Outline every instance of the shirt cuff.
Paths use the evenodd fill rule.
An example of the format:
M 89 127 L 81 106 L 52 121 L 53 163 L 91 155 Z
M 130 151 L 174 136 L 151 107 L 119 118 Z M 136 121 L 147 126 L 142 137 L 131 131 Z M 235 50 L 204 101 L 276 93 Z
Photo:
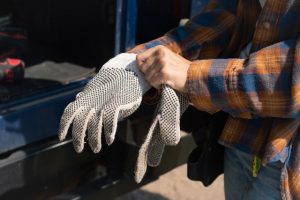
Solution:
M 188 94 L 191 102 L 197 109 L 212 113 L 222 110 L 229 113 L 233 116 L 245 118 L 251 118 L 251 114 L 247 110 L 247 102 L 245 94 L 240 90 L 238 78 L 238 74 L 243 68 L 245 60 L 243 59 L 214 59 L 210 60 L 201 60 L 193 62 L 189 67 L 187 80 Z

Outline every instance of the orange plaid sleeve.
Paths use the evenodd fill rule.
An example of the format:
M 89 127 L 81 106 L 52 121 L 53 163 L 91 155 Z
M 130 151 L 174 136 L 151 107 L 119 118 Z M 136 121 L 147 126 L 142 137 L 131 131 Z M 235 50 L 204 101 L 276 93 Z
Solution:
M 300 40 L 293 40 L 283 41 L 267 47 L 251 54 L 248 59 L 222 59 L 200 60 L 193 62 L 190 67 L 188 73 L 188 87 L 190 99 L 193 105 L 199 109 L 213 113 L 219 110 L 225 111 L 236 117 L 246 118 L 261 117 L 295 118 L 300 116 Z
M 180 26 L 168 32 L 161 37 L 146 43 L 138 45 L 129 51 L 130 52 L 139 53 L 156 46 L 161 45 L 165 46 L 170 49 L 174 52 L 178 54 L 183 56 L 188 59 L 196 59 L 199 55 L 204 46 L 209 43 L 214 43 L 216 47 L 212 51 L 220 52 L 220 45 L 224 48 L 229 41 L 232 31 L 234 25 L 236 21 L 235 11 L 236 9 L 236 0 L 225 1 L 223 0 L 211 0 L 202 13 L 200 13 L 189 20 L 184 26 Z
M 236 18 L 234 13 L 236 8 L 236 0 L 225 1 L 223 0 L 212 0 L 206 7 L 203 12 L 200 13 L 191 19 L 186 25 L 178 27 L 170 31 L 161 37 L 146 43 L 135 46 L 135 47 L 127 52 L 140 53 L 150 48 L 160 45 L 162 45 L 170 49 L 174 52 L 185 57 L 186 58 L 192 60 L 198 58 L 201 53 L 207 55 L 218 55 L 226 46 L 229 41 Z M 159 98 L 158 90 L 152 91 L 145 94 L 143 100 L 147 104 L 155 104 Z M 213 43 L 209 48 L 205 45 Z

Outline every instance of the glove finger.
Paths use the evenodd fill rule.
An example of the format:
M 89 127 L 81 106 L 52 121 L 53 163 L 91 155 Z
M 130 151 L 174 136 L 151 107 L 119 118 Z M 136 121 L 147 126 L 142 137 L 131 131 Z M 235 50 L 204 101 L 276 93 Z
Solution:
M 176 94 L 174 90 L 167 86 L 163 86 L 163 95 L 161 100 L 157 107 L 156 112 L 155 112 L 157 116 L 161 115 L 159 119 L 159 123 L 154 130 L 154 134 L 149 146 L 148 155 L 148 165 L 152 167 L 156 167 L 160 164 L 166 144 L 177 144 L 180 139 L 180 117 L 182 113 L 186 110 L 189 104 L 188 98 L 186 96 L 179 93 Z M 173 112 L 170 117 L 169 111 Z
M 91 118 L 94 111 L 92 110 L 90 110 L 84 107 L 81 107 L 79 112 L 78 113 L 75 117 L 73 124 L 73 131 L 72 129 L 73 137 L 73 144 L 76 152 L 81 153 L 84 147 L 84 138 L 85 140 L 87 126 L 90 119 Z
M 78 104 L 77 104 L 74 102 L 72 102 L 66 107 L 60 121 L 60 123 L 58 135 L 60 141 L 63 141 L 66 137 L 68 130 L 74 118 L 80 111 Z
M 117 125 L 119 120 L 124 118 L 128 116 L 134 112 L 139 106 L 141 102 L 141 98 L 136 101 L 125 105 L 122 105 L 118 107 L 108 107 L 104 108 L 103 119 L 104 132 L 107 144 L 110 145 L 112 144 L 115 138 L 116 131 L 117 129 Z
M 185 95 L 180 93 L 177 93 L 178 99 L 179 99 L 180 107 L 180 116 L 186 111 L 189 106 L 189 100 L 188 96 Z
M 149 145 L 153 135 L 154 127 L 155 129 L 155 124 L 157 124 L 158 118 L 157 119 L 156 117 L 155 122 L 153 122 L 150 128 L 145 140 L 140 149 L 138 155 L 137 162 L 135 170 L 135 181 L 138 183 L 140 183 L 144 176 L 146 172 L 147 168 L 148 153 Z
M 88 123 L 88 139 L 89 145 L 94 153 L 99 153 L 102 147 L 101 140 L 102 126 L 103 112 L 101 111 L 98 116 L 95 110 L 94 110 L 90 119 Z
M 177 95 L 175 91 L 171 88 L 167 86 L 164 86 L 163 89 L 162 94 L 160 111 L 161 115 L 160 124 L 160 129 L 161 137 L 163 141 L 166 145 L 177 145 L 180 139 L 180 103 Z
M 159 136 L 156 131 L 155 131 L 152 139 L 149 146 L 148 153 L 147 161 L 148 165 L 152 167 L 156 167 L 160 164 L 163 154 L 165 148 L 165 144 L 164 144 Z

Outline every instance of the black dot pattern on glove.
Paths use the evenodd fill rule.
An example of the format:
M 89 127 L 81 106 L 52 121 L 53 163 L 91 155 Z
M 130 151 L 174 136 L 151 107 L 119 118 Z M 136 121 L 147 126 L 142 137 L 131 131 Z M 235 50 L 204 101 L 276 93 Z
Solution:
M 82 152 L 84 145 L 84 137 L 85 139 L 87 129 L 92 132 L 89 136 L 88 140 L 94 152 L 98 152 L 101 145 L 99 143 L 100 139 L 91 135 L 92 134 L 101 135 L 101 130 L 97 130 L 103 126 L 96 122 L 90 122 L 90 120 L 97 120 L 103 122 L 105 136 L 109 143 L 112 143 L 115 137 L 117 122 L 133 113 L 140 105 L 142 98 L 142 89 L 139 83 L 139 80 L 135 73 L 124 69 L 112 68 L 107 68 L 100 71 L 86 86 L 83 91 L 78 94 L 74 102 L 71 103 L 67 106 L 61 119 L 59 134 L 60 140 L 64 139 L 72 122 L 73 124 L 73 131 L 72 129 L 74 147 L 77 152 Z M 89 126 L 97 126 L 93 127 L 86 128 Z M 93 114 L 90 112 L 96 112 Z
M 159 165 L 161 161 L 163 155 L 164 149 L 166 145 L 175 145 L 179 142 L 180 138 L 180 116 L 182 115 L 189 105 L 189 101 L 187 96 L 176 92 L 171 88 L 167 86 L 163 86 L 162 95 L 154 114 L 153 122 L 139 152 L 135 173 L 135 181 L 140 182 L 146 173 L 147 165 L 154 167 Z

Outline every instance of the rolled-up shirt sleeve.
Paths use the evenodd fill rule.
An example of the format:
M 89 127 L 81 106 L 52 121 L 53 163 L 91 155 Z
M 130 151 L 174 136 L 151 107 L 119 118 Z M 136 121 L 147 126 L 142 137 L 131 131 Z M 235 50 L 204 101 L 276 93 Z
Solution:
M 187 81 L 189 98 L 194 106 L 199 109 L 212 113 L 221 110 L 225 111 L 236 117 L 244 118 L 267 117 L 296 118 L 300 116 L 300 38 L 293 40 L 289 40 L 280 42 L 262 49 L 254 53 L 250 54 L 249 58 L 243 59 L 215 59 L 194 61 L 189 68 Z
M 202 12 L 192 18 L 183 26 L 179 26 L 171 30 L 165 34 L 163 36 L 148 42 L 138 45 L 129 51 L 130 52 L 138 53 L 150 48 L 160 45 L 167 47 L 176 53 L 183 56 L 188 59 L 192 59 L 196 57 L 200 53 L 202 48 L 205 44 L 214 42 L 215 41 L 221 41 L 224 43 L 229 42 L 230 37 L 234 26 L 236 21 L 235 13 L 237 2 L 236 0 L 212 0 L 206 7 Z

